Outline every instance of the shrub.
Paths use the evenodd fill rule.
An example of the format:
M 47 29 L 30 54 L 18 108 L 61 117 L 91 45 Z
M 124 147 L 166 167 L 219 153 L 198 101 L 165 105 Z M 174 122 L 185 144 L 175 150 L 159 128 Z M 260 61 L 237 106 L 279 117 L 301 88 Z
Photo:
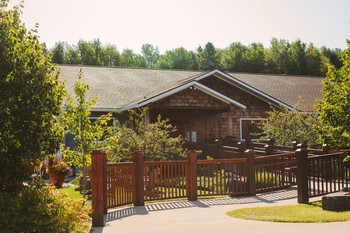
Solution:
M 83 232 L 87 226 L 84 224 L 88 217 L 87 211 L 83 209 L 83 203 L 80 201 L 76 201 L 65 198 L 65 195 L 55 188 L 51 186 L 43 186 L 35 182 L 27 186 L 17 195 L 11 195 L 8 193 L 0 192 L 0 228 L 2 232 L 54 232 L 58 233 L 62 232 Z

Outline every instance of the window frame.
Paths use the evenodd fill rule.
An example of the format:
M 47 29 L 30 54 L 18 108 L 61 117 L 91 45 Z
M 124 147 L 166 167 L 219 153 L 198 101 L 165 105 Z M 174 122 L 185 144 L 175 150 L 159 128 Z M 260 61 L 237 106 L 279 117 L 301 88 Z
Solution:
M 266 121 L 264 122 L 268 123 L 268 118 L 260 118 L 254 117 L 256 118 L 240 118 L 240 139 L 241 141 L 245 141 L 245 139 L 243 137 L 243 129 L 242 125 L 243 126 L 242 122 L 245 121 Z M 251 141 L 257 141 L 260 139 L 256 138 L 252 138 Z

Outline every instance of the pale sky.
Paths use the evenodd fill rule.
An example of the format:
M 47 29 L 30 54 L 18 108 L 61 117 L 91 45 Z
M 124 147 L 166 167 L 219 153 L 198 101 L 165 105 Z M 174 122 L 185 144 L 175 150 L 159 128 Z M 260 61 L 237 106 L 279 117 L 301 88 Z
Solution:
M 224 48 L 233 42 L 240 42 L 247 45 L 253 42 L 262 42 L 265 47 L 269 46 L 271 38 L 285 39 L 291 41 L 299 39 L 306 43 L 312 42 L 315 46 L 320 47 L 324 45 L 330 48 L 347 48 L 346 38 L 350 39 L 350 0 L 26 0 L 22 19 L 26 24 L 27 28 L 33 28 L 35 23 L 39 23 L 39 29 L 40 41 L 46 43 L 49 49 L 58 41 L 65 41 L 71 44 L 76 44 L 80 38 L 88 41 L 98 37 L 104 44 L 110 43 L 116 45 L 120 53 L 124 48 L 129 48 L 139 53 L 142 44 L 149 43 L 158 46 L 161 53 L 181 46 L 189 50 L 194 50 L 199 46 L 211 42 L 218 48 Z M 18 2 L 18 0 L 12 0 L 12 4 Z

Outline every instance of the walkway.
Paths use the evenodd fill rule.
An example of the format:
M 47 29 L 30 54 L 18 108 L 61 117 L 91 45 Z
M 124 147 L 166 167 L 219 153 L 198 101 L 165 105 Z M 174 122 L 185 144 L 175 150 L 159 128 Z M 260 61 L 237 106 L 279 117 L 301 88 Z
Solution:
M 179 201 L 150 204 L 140 207 L 133 207 L 111 210 L 108 214 L 105 228 L 93 228 L 91 233 L 164 233 L 185 233 L 189 232 L 198 233 L 233 233 L 231 232 L 258 233 L 326 233 L 333 232 L 342 233 L 349 232 L 350 222 L 326 223 L 277 223 L 243 220 L 232 218 L 226 215 L 228 211 L 239 208 L 259 206 L 297 204 L 296 196 L 298 191 L 294 188 L 261 194 L 251 197 L 220 198 L 212 199 L 206 199 L 195 201 Z

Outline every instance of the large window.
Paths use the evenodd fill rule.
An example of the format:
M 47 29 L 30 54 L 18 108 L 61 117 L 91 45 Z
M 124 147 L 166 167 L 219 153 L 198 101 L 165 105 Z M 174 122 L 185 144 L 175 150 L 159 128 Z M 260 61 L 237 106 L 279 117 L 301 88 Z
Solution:
M 240 138 L 243 142 L 247 137 L 250 137 L 251 139 L 256 141 L 258 138 L 258 134 L 262 133 L 262 130 L 258 127 L 263 123 L 267 123 L 268 120 L 265 118 L 241 118 L 240 121 Z

